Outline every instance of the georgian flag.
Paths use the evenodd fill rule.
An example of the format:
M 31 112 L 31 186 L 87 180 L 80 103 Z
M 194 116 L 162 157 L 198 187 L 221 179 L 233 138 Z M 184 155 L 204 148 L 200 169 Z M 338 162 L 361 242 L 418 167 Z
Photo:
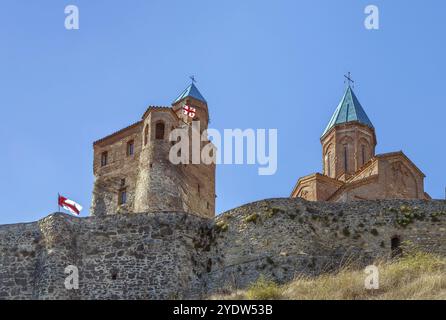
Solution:
M 64 197 L 60 195 L 58 197 L 58 204 L 66 210 L 73 214 L 78 215 L 79 215 L 81 210 L 82 210 L 82 206 L 75 202 Z
M 196 109 L 192 107 L 185 105 L 183 107 L 183 112 L 184 114 L 190 116 L 188 117 L 194 118 L 196 114 Z

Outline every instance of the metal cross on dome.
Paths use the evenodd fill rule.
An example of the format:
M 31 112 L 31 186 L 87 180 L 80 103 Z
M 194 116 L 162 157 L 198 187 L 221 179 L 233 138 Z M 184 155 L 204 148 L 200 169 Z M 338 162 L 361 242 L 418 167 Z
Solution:
M 345 83 L 347 82 L 349 87 L 354 86 L 355 81 L 352 80 L 351 74 L 349 71 L 347 75 L 345 75 L 343 76 L 347 79 L 343 82 Z
M 196 83 L 197 82 L 194 75 L 191 75 L 190 78 L 192 82 L 192 83 Z

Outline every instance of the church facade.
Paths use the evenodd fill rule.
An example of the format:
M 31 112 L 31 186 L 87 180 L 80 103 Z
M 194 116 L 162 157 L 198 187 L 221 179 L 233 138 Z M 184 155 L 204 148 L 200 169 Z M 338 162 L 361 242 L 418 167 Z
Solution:
M 424 180 L 425 176 L 421 170 L 401 151 L 382 154 L 374 154 L 377 142 L 374 126 L 365 112 L 350 85 L 349 85 L 325 130 L 320 140 L 322 145 L 323 173 L 316 173 L 300 178 L 291 193 L 292 198 L 300 197 L 310 201 L 320 201 L 343 202 L 359 200 L 394 199 L 430 199 L 429 195 L 424 191 Z
M 199 122 L 201 133 L 208 128 L 209 114 L 207 102 L 193 82 L 174 100 L 171 106 L 149 106 L 140 120 L 133 124 L 93 143 L 94 155 L 93 169 L 95 178 L 92 201 L 91 214 L 97 216 L 122 213 L 155 212 L 169 212 L 178 211 L 196 214 L 205 217 L 215 217 L 215 164 L 172 164 L 169 158 L 169 153 L 174 142 L 168 140 L 171 131 L 177 128 L 186 128 L 190 133 L 192 121 Z M 194 108 L 194 116 L 184 112 L 186 108 Z M 202 141 L 202 146 L 207 145 L 211 141 Z

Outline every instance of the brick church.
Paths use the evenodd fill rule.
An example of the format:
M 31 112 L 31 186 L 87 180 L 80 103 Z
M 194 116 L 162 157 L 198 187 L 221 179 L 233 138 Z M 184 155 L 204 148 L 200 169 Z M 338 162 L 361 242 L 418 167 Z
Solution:
M 393 199 L 430 199 L 429 195 L 424 192 L 424 180 L 425 176 L 421 170 L 401 151 L 382 154 L 375 154 L 375 149 L 377 142 L 374 126 L 365 112 L 350 85 L 349 85 L 320 139 L 322 146 L 323 174 L 316 173 L 300 178 L 292 191 L 291 197 L 298 197 L 313 201 L 320 201 L 343 202 L 358 200 Z

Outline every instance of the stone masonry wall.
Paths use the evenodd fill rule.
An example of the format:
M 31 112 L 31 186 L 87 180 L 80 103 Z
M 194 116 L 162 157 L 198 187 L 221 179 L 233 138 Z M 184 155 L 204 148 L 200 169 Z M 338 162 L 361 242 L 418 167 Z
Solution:
M 35 223 L 0 226 L 0 299 L 160 299 L 190 297 L 195 297 L 202 287 L 201 272 L 205 269 L 202 257 L 195 248 L 196 244 L 202 242 L 203 230 L 209 230 L 209 221 L 190 214 L 178 213 L 119 215 L 103 217 L 76 218 L 61 213 L 57 213 Z M 66 290 L 64 284 L 65 279 L 68 275 L 63 272 L 68 265 L 76 265 L 79 270 L 79 290 Z
M 91 209 L 92 215 L 100 215 L 133 212 L 135 201 L 135 191 L 137 183 L 139 158 L 142 150 L 142 139 L 141 135 L 142 127 L 142 123 L 137 123 L 113 136 L 112 137 L 98 142 L 94 144 L 93 170 L 95 177 Z M 118 200 L 119 192 L 125 188 L 127 195 L 127 203 L 123 205 L 118 205 Z M 101 167 L 101 154 L 107 151 L 107 165 Z M 134 153 L 131 155 L 127 153 L 127 144 L 133 141 L 133 149 Z
M 317 275 L 337 268 L 354 257 L 355 261 L 362 265 L 370 264 L 377 258 L 389 257 L 391 253 L 391 238 L 398 237 L 402 242 L 409 241 L 423 250 L 446 255 L 446 201 L 407 201 L 387 200 L 344 203 L 310 202 L 300 199 L 271 199 L 248 204 L 229 211 L 212 220 L 180 212 L 145 213 L 99 217 L 79 218 L 57 213 L 33 223 L 0 226 L 0 299 L 140 299 L 201 298 L 211 294 L 245 287 L 262 275 L 281 283 L 292 280 L 296 275 Z M 80 290 L 66 290 L 64 286 L 65 267 L 69 265 L 77 265 L 80 275 Z
M 216 234 L 210 255 L 212 259 L 212 270 L 207 275 L 208 292 L 218 292 L 242 288 L 263 275 L 279 283 L 285 283 L 300 274 L 312 276 L 338 268 L 342 263 L 353 259 L 361 265 L 368 265 L 378 258 L 388 258 L 391 254 L 391 238 L 397 236 L 401 242 L 409 241 L 422 250 L 437 253 L 446 256 L 446 201 L 401 201 L 397 200 L 363 201 L 345 203 L 311 202 L 300 199 L 272 199 L 252 203 L 229 211 L 217 217 L 215 226 Z

